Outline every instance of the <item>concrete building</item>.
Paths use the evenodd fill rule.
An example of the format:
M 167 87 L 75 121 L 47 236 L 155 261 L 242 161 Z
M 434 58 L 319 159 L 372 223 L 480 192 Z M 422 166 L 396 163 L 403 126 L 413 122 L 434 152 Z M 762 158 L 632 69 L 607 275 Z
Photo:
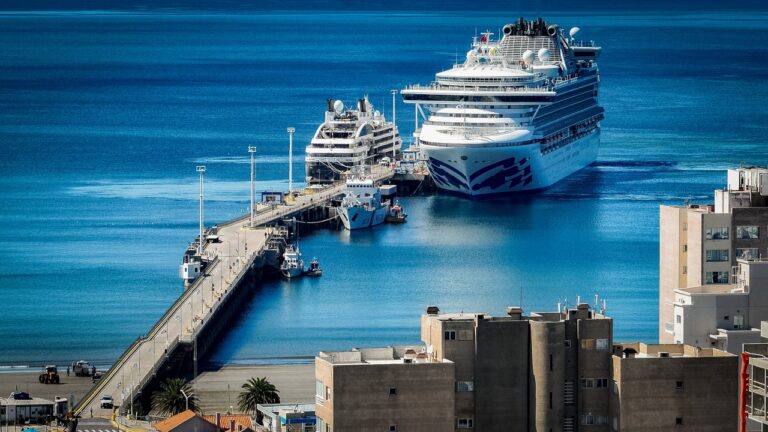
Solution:
M 641 343 L 615 345 L 613 360 L 613 379 L 611 401 L 612 430 L 621 432 L 676 431 L 718 432 L 736 430 L 738 418 L 738 382 L 737 378 L 738 356 L 716 349 L 694 347 L 680 344 L 648 345 Z
M 454 362 L 430 359 L 421 346 L 360 349 L 342 352 L 322 352 L 315 358 L 316 382 L 316 404 L 317 430 L 322 432 L 371 431 L 411 432 L 424 431 L 454 431 Z
M 714 347 L 735 354 L 742 353 L 742 343 L 760 342 L 760 332 L 758 328 L 762 320 L 768 319 L 768 261 L 747 260 L 739 257 L 736 266 L 732 267 L 731 284 L 713 284 L 675 290 L 675 297 L 673 305 L 673 343 L 680 343 L 702 347 Z
M 455 402 L 456 430 L 470 425 L 480 431 L 577 431 L 588 425 L 592 431 L 607 431 L 608 405 L 609 397 L 607 383 L 610 378 L 612 335 L 613 324 L 611 319 L 593 311 L 585 304 L 579 304 L 577 308 L 548 313 L 535 313 L 525 316 L 520 308 L 509 308 L 507 317 L 494 317 L 484 314 L 441 314 L 435 307 L 422 317 L 422 338 L 432 360 L 452 360 L 456 365 L 457 392 Z
M 659 286 L 659 339 L 661 343 L 675 343 L 675 318 L 674 305 L 676 298 L 675 290 L 715 285 L 727 285 L 731 283 L 732 269 L 739 259 L 753 260 L 768 256 L 768 168 L 751 168 L 728 169 L 726 189 L 715 191 L 715 203 L 710 205 L 660 206 L 660 263 Z M 710 288 L 703 288 L 703 294 Z
M 263 417 L 262 424 L 271 432 L 316 432 L 315 404 L 298 404 L 278 403 L 276 404 L 260 404 L 256 407 Z
M 496 317 L 478 313 L 441 314 L 437 307 L 430 307 L 421 318 L 424 347 L 367 349 L 332 353 L 320 353 L 316 361 L 318 431 L 456 431 L 473 430 L 487 432 L 499 431 L 566 432 L 582 430 L 608 431 L 610 371 L 613 321 L 583 304 L 575 308 L 549 313 L 533 313 L 526 317 L 520 308 L 508 308 L 508 316 Z

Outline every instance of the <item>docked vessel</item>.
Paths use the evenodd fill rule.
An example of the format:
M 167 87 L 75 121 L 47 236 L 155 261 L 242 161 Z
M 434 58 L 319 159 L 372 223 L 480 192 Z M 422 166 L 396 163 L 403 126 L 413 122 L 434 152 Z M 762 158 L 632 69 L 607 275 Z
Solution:
M 366 97 L 357 101 L 357 109 L 347 109 L 341 101 L 328 99 L 324 122 L 319 126 L 306 150 L 306 180 L 308 185 L 322 185 L 343 179 L 345 174 L 355 166 L 378 164 L 384 157 L 395 158 L 399 155 L 402 142 L 396 126 L 392 122 L 388 122 L 383 114 L 375 110 Z
M 310 263 L 308 268 L 306 272 L 306 276 L 315 277 L 323 276 L 322 275 L 322 269 L 319 262 L 316 258 L 313 258 Z
M 353 175 L 348 178 L 346 182 L 346 187 L 344 191 L 344 196 L 338 209 L 339 216 L 345 228 L 350 231 L 359 229 L 368 228 L 383 223 L 389 211 L 390 206 L 389 201 L 383 201 L 381 195 L 380 189 L 374 184 L 373 180 L 362 175 Z
M 395 201 L 394 206 L 393 204 L 384 220 L 388 223 L 405 223 L 408 215 L 400 204 L 399 202 Z
M 286 249 L 283 255 L 283 262 L 280 267 L 281 272 L 284 277 L 289 279 L 299 277 L 304 274 L 304 263 L 298 245 L 289 245 Z
M 464 63 L 436 74 L 436 80 L 428 86 L 412 85 L 401 91 L 404 101 L 415 105 L 425 122 L 415 134 L 419 147 L 425 156 L 429 172 L 439 188 L 473 197 L 493 194 L 528 191 L 546 188 L 594 162 L 598 154 L 600 126 L 604 110 L 598 104 L 599 71 L 596 61 L 601 49 L 593 43 L 577 42 L 574 37 L 579 30 L 576 26 L 566 34 L 556 25 L 549 25 L 541 18 L 531 21 L 520 18 L 516 23 L 504 25 L 502 39 L 494 41 L 491 31 L 475 38 Z

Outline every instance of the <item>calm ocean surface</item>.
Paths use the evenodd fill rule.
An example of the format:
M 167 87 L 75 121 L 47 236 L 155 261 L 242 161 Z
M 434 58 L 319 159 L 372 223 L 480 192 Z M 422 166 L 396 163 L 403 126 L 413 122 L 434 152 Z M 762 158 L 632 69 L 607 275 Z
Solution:
M 389 90 L 411 83 L 427 83 L 465 51 L 475 30 L 497 29 L 517 15 L 513 13 L 281 14 L 256 15 L 68 14 L 0 15 L 0 307 L 0 366 L 84 359 L 107 364 L 150 327 L 179 294 L 178 262 L 197 225 L 196 164 L 207 164 L 207 224 L 246 213 L 248 182 L 247 145 L 258 145 L 257 189 L 287 188 L 287 125 L 296 127 L 297 165 L 303 178 L 303 149 L 322 118 L 326 97 L 351 101 L 365 94 L 390 116 Z M 320 259 L 325 269 L 323 278 L 265 283 L 214 357 L 217 362 L 251 362 L 266 358 L 312 355 L 319 350 L 418 342 L 419 316 L 428 304 L 447 311 L 477 311 L 503 315 L 505 306 L 521 303 L 526 311 L 554 309 L 558 301 L 592 300 L 595 293 L 607 299 L 608 313 L 615 318 L 616 340 L 656 340 L 657 330 L 658 205 L 709 200 L 713 189 L 724 185 L 726 168 L 741 163 L 768 164 L 765 136 L 768 131 L 768 16 L 759 14 L 605 16 L 547 15 L 563 27 L 581 26 L 581 36 L 603 45 L 601 100 L 606 109 L 599 162 L 542 194 L 480 202 L 440 195 L 401 199 L 410 215 L 408 224 L 355 233 L 320 231 L 302 240 L 302 252 Z M 413 109 L 398 103 L 399 125 L 405 137 L 412 132 Z

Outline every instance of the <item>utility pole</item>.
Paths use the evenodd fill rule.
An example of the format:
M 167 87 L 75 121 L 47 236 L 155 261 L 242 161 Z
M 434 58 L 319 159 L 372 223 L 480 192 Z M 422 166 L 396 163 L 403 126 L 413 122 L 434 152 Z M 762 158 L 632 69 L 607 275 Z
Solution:
M 255 199 L 254 195 L 255 193 L 254 189 L 255 167 L 255 160 L 256 146 L 249 146 L 248 151 L 251 157 L 250 160 L 251 167 L 250 180 L 250 227 L 253 228 L 254 226 L 255 211 L 254 204 Z
M 396 133 L 397 129 L 396 120 L 396 96 L 399 90 L 393 89 L 391 90 L 392 98 L 392 121 L 393 127 L 392 131 L 393 139 L 393 152 L 392 163 L 395 164 L 396 154 Z
M 203 187 L 204 179 L 204 174 L 206 171 L 206 166 L 197 166 L 196 170 L 199 174 L 200 181 L 199 190 L 199 238 L 198 255 L 202 257 L 204 240 L 203 238 L 204 220 L 204 191 Z
M 289 135 L 289 195 L 292 199 L 292 151 L 293 133 L 295 132 L 295 128 L 291 127 L 287 127 L 287 131 Z

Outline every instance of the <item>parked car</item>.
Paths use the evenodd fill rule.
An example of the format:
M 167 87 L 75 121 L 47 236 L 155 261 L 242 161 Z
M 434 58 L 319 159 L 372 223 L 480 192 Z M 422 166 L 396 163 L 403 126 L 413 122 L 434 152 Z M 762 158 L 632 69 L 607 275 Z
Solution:
M 113 407 L 113 400 L 112 396 L 108 395 L 103 395 L 100 401 L 100 407 L 106 409 L 112 409 Z

